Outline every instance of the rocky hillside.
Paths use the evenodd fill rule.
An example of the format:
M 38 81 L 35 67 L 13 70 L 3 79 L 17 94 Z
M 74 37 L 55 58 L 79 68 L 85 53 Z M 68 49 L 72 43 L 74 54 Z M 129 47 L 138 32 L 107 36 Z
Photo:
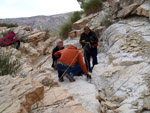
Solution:
M 72 12 L 68 13 L 60 14 L 49 16 L 37 16 L 33 17 L 21 18 L 16 18 L 4 19 L 0 19 L 0 22 L 12 23 L 17 24 L 20 26 L 32 26 L 34 28 L 38 28 L 36 29 L 43 30 L 48 29 L 53 31 L 56 30 L 58 31 L 58 29 L 62 24 L 63 23 L 67 22 L 70 17 L 72 14 Z
M 83 18 L 73 24 L 73 31 L 71 31 L 68 39 L 64 41 L 64 45 L 73 44 L 79 47 L 79 35 L 83 32 L 83 28 L 86 24 L 93 30 L 95 31 L 99 39 L 98 63 L 94 68 L 92 75 L 92 83 L 87 83 L 85 80 L 85 76 L 79 77 L 75 77 L 76 81 L 77 82 L 71 83 L 64 77 L 65 82 L 58 82 L 57 72 L 51 68 L 51 51 L 54 46 L 54 42 L 58 37 L 50 37 L 45 40 L 45 32 L 37 30 L 30 31 L 26 31 L 26 27 L 11 28 L 19 36 L 25 36 L 23 43 L 22 41 L 19 51 L 11 47 L 5 48 L 0 48 L 1 51 L 8 51 L 12 50 L 14 54 L 14 58 L 19 58 L 22 64 L 22 69 L 18 72 L 16 77 L 12 77 L 11 75 L 1 76 L 0 79 L 0 112 L 5 113 L 29 113 L 27 112 L 36 113 L 149 113 L 150 111 L 150 47 L 150 24 L 149 19 L 150 15 L 150 2 L 146 0 L 106 0 L 108 1 L 103 3 L 103 10 L 99 12 Z M 7 28 L 0 28 L 0 32 L 10 30 Z
M 0 113 L 70 113 L 74 112 L 79 113 L 92 113 L 83 107 L 81 103 L 77 101 L 75 101 L 74 97 L 64 88 L 59 85 L 57 80 L 54 79 L 54 76 L 57 77 L 57 74 L 54 74 L 55 70 L 54 71 L 51 67 L 51 50 L 55 45 L 52 43 L 58 38 L 56 37 L 49 37 L 46 41 L 45 38 L 45 34 L 47 33 L 34 29 L 32 30 L 34 31 L 26 31 L 26 27 L 20 27 L 22 26 L 15 28 L 0 28 L 0 33 L 10 30 L 10 29 L 14 31 L 19 36 L 26 35 L 23 42 L 21 42 L 21 47 L 17 50 L 12 46 L 14 45 L 7 47 L 0 47 L 0 51 L 10 53 L 10 50 L 13 54 L 13 59 L 19 59 L 20 63 L 21 63 L 21 67 L 19 71 L 14 78 L 12 75 L 10 75 L 0 76 Z M 49 63 L 45 67 L 43 66 L 45 63 Z M 97 100 L 97 104 L 99 104 L 98 102 Z M 70 83 L 69 80 L 68 83 Z
M 93 81 L 99 93 L 98 97 L 101 107 L 101 112 L 104 113 L 150 113 L 150 88 L 149 90 L 150 84 L 150 63 L 149 65 L 150 49 L 149 47 L 150 43 L 150 20 L 149 22 L 150 14 L 150 2 L 147 0 L 109 0 L 105 3 L 103 10 L 95 14 L 90 15 L 74 23 L 73 28 L 74 29 L 70 34 L 71 37 L 80 39 L 78 38 L 83 31 L 83 26 L 87 25 L 96 32 L 99 39 L 99 53 L 98 58 L 100 63 L 94 67 L 93 76 Z M 111 14 L 112 23 L 109 27 L 107 26 L 108 18 L 107 14 Z

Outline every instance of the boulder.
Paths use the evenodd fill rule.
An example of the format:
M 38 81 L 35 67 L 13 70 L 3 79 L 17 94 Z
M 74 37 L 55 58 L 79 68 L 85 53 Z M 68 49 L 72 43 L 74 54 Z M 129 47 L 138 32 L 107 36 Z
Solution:
M 119 108 L 118 107 L 118 105 L 116 104 L 111 103 L 110 101 L 105 101 L 107 102 L 102 102 L 103 106 L 107 108 L 112 110 L 113 109 Z
M 58 83 L 52 78 L 50 73 L 42 73 L 34 76 L 37 81 L 38 81 L 45 86 L 54 87 L 54 86 L 58 86 Z
M 150 110 L 150 96 L 146 96 L 145 98 L 144 96 L 144 109 L 149 110 Z
M 139 5 L 138 3 L 133 3 L 135 4 L 132 4 L 123 8 L 123 9 L 118 12 L 117 17 L 119 18 L 123 18 L 127 16 L 133 12 Z
M 150 71 L 149 67 L 150 67 L 148 60 L 149 62 L 149 49 L 150 41 L 148 37 L 150 36 L 149 32 L 148 32 L 150 28 L 149 25 L 149 21 L 147 18 L 143 17 L 132 17 L 130 18 L 121 20 L 121 21 L 112 25 L 104 31 L 102 35 L 103 41 L 103 46 L 105 50 L 104 53 L 100 53 L 99 55 L 99 59 L 98 59 L 100 63 L 95 66 L 94 65 L 93 76 L 94 82 L 103 95 L 105 95 L 105 101 L 107 101 L 120 104 L 118 108 L 114 108 L 114 112 L 123 113 L 139 112 L 143 109 L 145 109 L 149 110 L 149 96 L 144 96 L 143 98 L 143 93 L 144 91 L 149 89 L 148 85 L 149 81 L 149 80 L 144 79 L 150 74 L 148 74 Z M 104 105 L 107 106 L 106 113 L 110 108 L 111 110 L 110 104 L 111 103 Z M 99 100 L 103 102 L 103 98 L 98 97 Z M 103 56 L 104 58 L 100 57 Z M 102 90 L 105 89 L 104 91 Z
M 68 92 L 65 88 L 59 87 L 54 87 L 52 88 L 46 92 L 44 99 L 42 101 L 43 105 L 42 103 L 39 107 L 40 108 L 34 109 L 30 112 L 33 113 L 39 113 L 39 111 L 42 111 L 42 113 L 72 113 L 72 112 L 76 113 L 80 112 L 78 113 L 93 113 L 91 112 L 90 112 L 84 108 L 82 106 L 80 103 L 74 101 L 72 95 L 68 93 Z
M 36 48 L 32 47 L 31 44 L 27 43 L 22 43 L 19 49 L 20 49 L 21 53 L 25 55 L 22 57 L 26 57 L 28 60 L 28 62 L 33 63 L 42 55 L 42 52 L 37 51 Z
M 24 40 L 27 42 L 32 44 L 30 45 L 37 45 L 38 43 L 39 42 L 43 40 L 45 36 L 46 33 L 44 32 L 39 32 L 32 35 L 30 35 Z
M 0 108 L 0 112 L 7 113 L 27 113 L 31 110 L 31 106 L 37 102 L 44 98 L 44 89 L 43 85 L 42 85 L 36 81 L 32 78 L 29 77 L 25 78 L 21 78 L 15 77 L 17 78 L 12 78 L 9 76 L 3 76 L 5 77 L 0 77 Z
M 80 30 L 81 28 L 85 28 L 84 27 L 90 20 L 98 15 L 98 13 L 94 14 L 92 14 L 88 16 L 81 19 L 74 23 L 73 24 L 72 26 L 73 30 Z
M 143 4 L 136 9 L 136 14 L 141 15 L 146 17 L 150 17 L 150 1 L 145 1 Z

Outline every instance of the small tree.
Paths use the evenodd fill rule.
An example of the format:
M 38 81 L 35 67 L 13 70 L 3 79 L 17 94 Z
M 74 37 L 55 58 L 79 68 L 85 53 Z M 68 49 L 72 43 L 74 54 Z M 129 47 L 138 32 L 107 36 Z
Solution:
M 72 30 L 72 23 L 70 22 L 66 23 L 65 24 L 61 26 L 60 33 L 60 34 L 62 37 L 63 38 L 67 38 L 68 37 L 68 33 Z
M 81 13 L 77 11 L 75 12 L 74 12 L 69 21 L 61 26 L 60 31 L 60 33 L 59 33 L 62 38 L 67 38 L 68 37 L 68 33 L 72 30 L 72 24 L 80 19 L 81 19 Z
M 80 5 L 80 7 L 85 11 L 83 12 L 87 15 L 94 13 L 95 13 L 101 10 L 102 4 L 103 1 L 106 1 L 104 0 L 88 0 L 90 1 L 82 0 L 77 0 Z
M 83 10 L 84 6 L 85 0 L 77 0 L 80 5 L 80 6 Z
M 81 12 L 77 11 L 75 12 L 74 12 L 71 18 L 71 23 L 73 23 L 79 20 L 80 18 L 81 20 Z
M 89 2 L 85 3 L 83 8 L 86 15 L 88 15 L 94 13 L 95 13 L 101 10 L 102 5 L 102 1 L 100 0 L 90 0 Z

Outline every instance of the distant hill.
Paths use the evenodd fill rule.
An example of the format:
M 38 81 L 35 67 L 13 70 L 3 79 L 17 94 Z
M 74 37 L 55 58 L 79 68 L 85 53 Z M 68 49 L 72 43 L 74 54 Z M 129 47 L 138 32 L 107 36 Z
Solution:
M 45 16 L 41 15 L 43 16 L 24 17 L 26 18 L 14 18 L 4 19 L 0 19 L 0 23 L 2 22 L 9 23 L 18 24 L 20 26 L 33 26 L 31 27 L 36 28 L 42 30 L 48 29 L 52 31 L 58 31 L 60 26 L 64 23 L 68 21 L 71 16 L 73 12 L 68 12 L 70 13 L 56 14 L 58 15 Z

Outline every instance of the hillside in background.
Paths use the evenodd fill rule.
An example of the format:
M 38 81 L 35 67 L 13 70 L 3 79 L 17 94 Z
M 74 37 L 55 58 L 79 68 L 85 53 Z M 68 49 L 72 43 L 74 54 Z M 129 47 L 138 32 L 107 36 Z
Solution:
M 5 23 L 9 23 L 18 24 L 20 26 L 32 26 L 34 28 L 38 28 L 36 29 L 42 30 L 49 29 L 51 31 L 58 31 L 60 26 L 64 23 L 67 22 L 70 17 L 71 17 L 72 13 L 73 12 L 68 12 L 70 13 L 56 14 L 58 15 L 44 16 L 36 16 L 32 17 L 18 18 L 1 19 L 0 18 L 0 23 L 5 22 Z

